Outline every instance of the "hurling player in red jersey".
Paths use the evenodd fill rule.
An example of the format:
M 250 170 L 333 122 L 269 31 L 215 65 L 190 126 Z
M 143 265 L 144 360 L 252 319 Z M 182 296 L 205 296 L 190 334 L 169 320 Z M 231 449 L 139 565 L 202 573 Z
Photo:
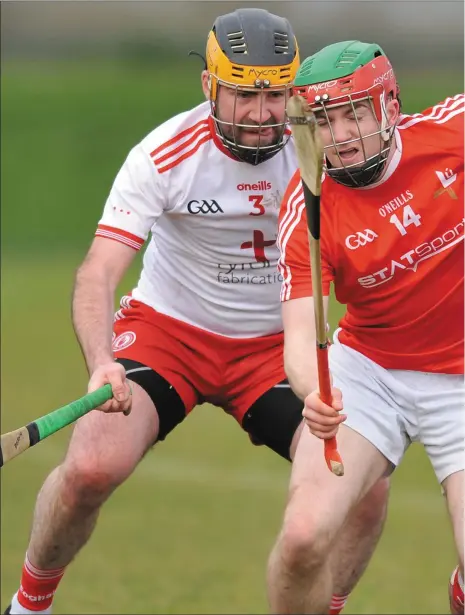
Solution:
M 464 96 L 459 94 L 415 115 L 401 115 L 399 90 L 391 64 L 379 45 L 347 41 L 330 45 L 304 61 L 297 74 L 293 92 L 304 97 L 314 111 L 325 149 L 325 173 L 321 196 L 321 243 L 323 288 L 326 310 L 331 282 L 337 299 L 347 307 L 330 349 L 330 368 L 334 388 L 332 406 L 324 405 L 318 394 L 312 290 L 305 208 L 299 172 L 292 178 L 283 200 L 278 240 L 281 252 L 282 293 L 285 342 L 285 370 L 293 390 L 305 402 L 304 417 L 309 428 L 301 436 L 293 466 L 289 498 L 281 533 L 269 561 L 269 592 L 273 613 L 327 613 L 334 581 L 329 565 L 328 551 L 354 506 L 380 477 L 392 473 L 412 441 L 422 442 L 445 494 L 452 523 L 459 564 L 453 572 L 449 587 L 451 613 L 463 612 L 463 480 L 464 458 L 463 301 L 464 237 L 463 198 L 463 128 Z M 324 463 L 323 440 L 336 435 L 346 471 L 342 478 L 333 476 Z M 309 507 L 312 493 L 319 495 Z

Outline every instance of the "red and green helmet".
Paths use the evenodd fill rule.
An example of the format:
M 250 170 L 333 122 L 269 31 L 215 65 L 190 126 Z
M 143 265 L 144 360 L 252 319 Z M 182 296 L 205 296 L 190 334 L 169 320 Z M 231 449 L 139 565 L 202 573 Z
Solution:
M 303 61 L 298 70 L 294 81 L 293 94 L 302 96 L 314 111 L 326 110 L 348 104 L 352 105 L 359 101 L 366 100 L 370 101 L 375 116 L 379 124 L 379 133 L 384 143 L 375 159 L 365 160 L 365 165 L 359 169 L 327 170 L 338 182 L 353 187 L 373 183 L 381 174 L 387 161 L 389 148 L 394 132 L 394 126 L 387 126 L 385 106 L 389 98 L 399 98 L 399 89 L 392 65 L 381 47 L 374 43 L 366 43 L 359 41 L 344 41 L 329 45 Z
M 382 111 L 380 103 L 380 95 L 398 97 L 399 90 L 394 72 L 391 63 L 380 46 L 376 44 L 357 41 L 342 41 L 328 46 L 303 61 L 296 74 L 293 93 L 303 96 L 313 108 L 319 107 L 324 100 L 326 108 L 347 102 L 372 98 L 378 121 L 382 122 Z

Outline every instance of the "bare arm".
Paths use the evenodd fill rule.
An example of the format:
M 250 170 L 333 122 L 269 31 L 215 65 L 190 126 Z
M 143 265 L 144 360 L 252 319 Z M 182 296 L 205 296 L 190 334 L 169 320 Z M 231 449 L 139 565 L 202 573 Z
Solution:
M 74 328 L 86 361 L 89 373 L 92 374 L 98 366 L 107 364 L 113 361 L 113 355 L 111 346 L 115 291 L 124 274 L 135 257 L 136 251 L 131 247 L 110 239 L 96 237 L 93 242 L 85 259 L 76 274 L 72 305 L 72 314 Z
M 303 415 L 310 430 L 315 436 L 325 439 L 336 435 L 339 424 L 346 420 L 346 416 L 338 413 L 343 409 L 341 392 L 336 389 L 332 389 L 332 407 L 323 403 L 318 394 L 318 374 L 316 352 L 316 336 L 315 332 L 313 299 L 309 297 L 289 300 L 282 305 L 285 344 L 284 351 L 284 359 L 285 371 L 291 386 L 296 395 L 305 403 Z M 324 297 L 325 320 L 327 321 L 329 297 Z
M 294 392 L 303 401 L 310 392 L 318 388 L 317 364 L 316 355 L 316 340 L 314 314 L 314 304 L 312 296 L 285 301 L 282 305 L 282 311 L 284 330 L 284 364 L 287 377 Z M 325 318 L 327 319 L 329 297 L 324 297 Z

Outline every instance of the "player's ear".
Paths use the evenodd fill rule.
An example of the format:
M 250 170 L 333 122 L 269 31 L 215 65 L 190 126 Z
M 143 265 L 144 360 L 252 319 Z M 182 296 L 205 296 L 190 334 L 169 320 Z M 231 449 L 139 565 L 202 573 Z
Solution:
M 210 93 L 211 89 L 210 84 L 211 86 L 211 79 L 209 79 L 209 74 L 207 70 L 203 70 L 201 74 L 201 79 L 202 89 L 205 96 L 206 100 L 210 100 L 211 95 Z
M 397 121 L 400 113 L 400 104 L 397 98 L 390 98 L 386 106 L 386 113 L 388 125 L 390 126 L 394 125 Z

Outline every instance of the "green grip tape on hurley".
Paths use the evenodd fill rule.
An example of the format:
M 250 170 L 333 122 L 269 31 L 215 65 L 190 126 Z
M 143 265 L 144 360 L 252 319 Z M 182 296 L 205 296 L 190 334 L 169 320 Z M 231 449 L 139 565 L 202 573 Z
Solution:
M 58 431 L 112 398 L 112 389 L 110 384 L 106 384 L 98 389 L 69 404 L 58 409 L 40 418 L 35 420 L 41 440 Z

